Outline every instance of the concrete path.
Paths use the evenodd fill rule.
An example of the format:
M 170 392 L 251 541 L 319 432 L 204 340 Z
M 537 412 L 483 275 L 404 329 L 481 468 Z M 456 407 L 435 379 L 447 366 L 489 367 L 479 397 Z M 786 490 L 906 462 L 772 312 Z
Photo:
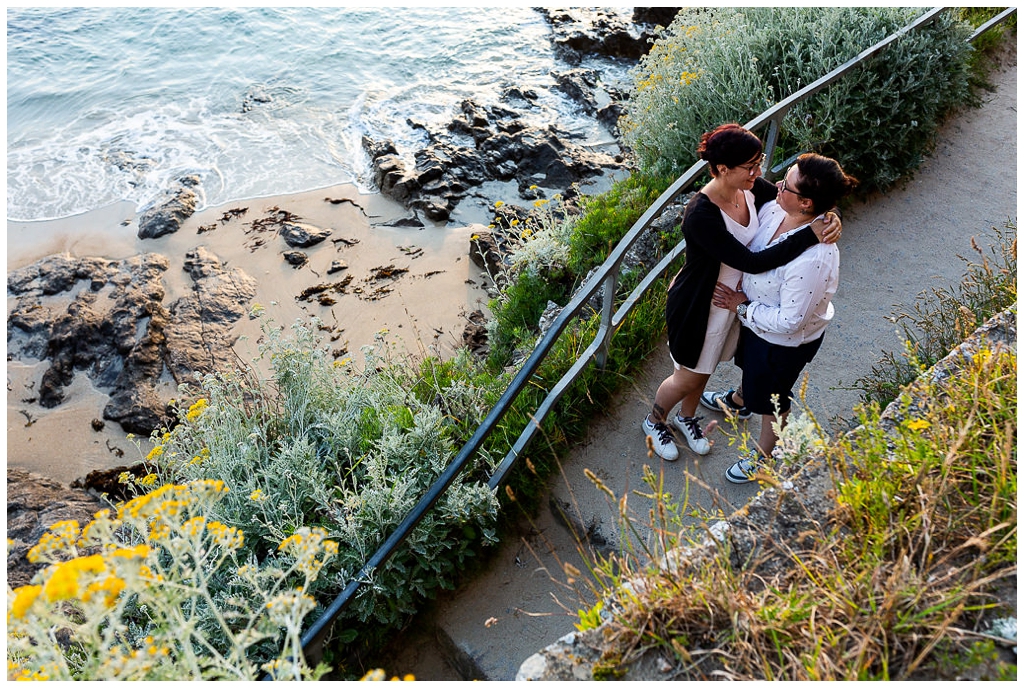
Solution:
M 808 368 L 807 406 L 832 435 L 845 430 L 860 393 L 847 387 L 869 372 L 885 351 L 900 351 L 902 343 L 898 326 L 887 320 L 897 305 L 912 305 L 918 293 L 958 284 L 966 266 L 958 256 L 972 257 L 971 237 L 986 247 L 992 242 L 992 229 L 1017 218 L 1017 112 L 1016 45 L 990 77 L 997 90 L 983 94 L 984 107 L 962 111 L 943 128 L 935 152 L 904 187 L 845 208 L 840 287 L 835 298 L 836 318 L 829 328 L 821 351 Z M 485 573 L 437 603 L 398 640 L 389 673 L 414 673 L 419 680 L 511 680 L 526 658 L 573 630 L 577 611 L 594 601 L 583 580 L 568 585 L 563 565 L 568 562 L 585 572 L 575 540 L 547 508 L 532 521 L 524 520 L 522 536 L 503 545 Z M 721 432 L 711 453 L 699 459 L 683 445 L 680 460 L 671 464 L 647 457 L 639 422 L 650 408 L 657 385 L 672 370 L 666 349 L 650 357 L 643 374 L 625 387 L 615 406 L 595 420 L 586 440 L 573 449 L 552 489 L 552 502 L 574 505 L 576 518 L 610 543 L 617 543 L 617 508 L 584 477 L 585 468 L 598 475 L 617 496 L 628 495 L 628 507 L 639 523 L 647 523 L 649 502 L 636 493 L 648 491 L 642 480 L 645 465 L 663 481 L 666 492 L 690 495 L 691 503 L 730 514 L 755 494 L 758 485 L 735 486 L 724 480 L 723 470 L 735 460 L 736 451 Z M 726 389 L 739 383 L 739 370 L 725 363 L 713 377 L 708 389 Z M 746 423 L 750 435 L 757 436 L 758 420 Z

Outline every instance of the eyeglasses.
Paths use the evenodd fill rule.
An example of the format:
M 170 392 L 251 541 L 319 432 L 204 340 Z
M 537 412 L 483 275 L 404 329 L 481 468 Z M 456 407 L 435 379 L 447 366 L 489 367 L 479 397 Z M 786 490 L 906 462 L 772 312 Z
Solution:
M 766 159 L 766 155 L 762 154 L 758 161 L 736 166 L 736 169 L 742 169 L 747 172 L 748 175 L 754 174 L 761 169 Z
M 787 191 L 799 197 L 807 198 L 807 196 L 796 191 L 789 187 L 785 179 L 782 179 L 778 184 L 781 192 L 785 192 Z

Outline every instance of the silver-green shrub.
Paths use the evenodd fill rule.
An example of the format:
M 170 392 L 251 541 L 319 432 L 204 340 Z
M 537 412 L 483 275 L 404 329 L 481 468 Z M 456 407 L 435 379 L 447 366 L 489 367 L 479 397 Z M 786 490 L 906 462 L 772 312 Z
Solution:
M 904 26 L 925 11 L 919 8 L 752 8 L 683 9 L 634 71 L 634 82 L 620 127 L 642 170 L 676 177 L 696 161 L 696 149 L 701 134 L 724 122 L 746 122 Z M 848 76 L 793 109 L 784 122 L 780 148 L 785 156 L 812 150 L 841 160 L 845 169 L 861 180 L 863 189 L 885 188 L 919 165 L 945 113 L 969 97 L 970 28 L 949 11 L 924 28 L 903 37 Z
M 183 389 L 195 402 L 180 411 L 181 423 L 158 439 L 148 458 L 157 461 L 164 481 L 179 482 L 210 478 L 222 479 L 230 490 L 217 506 L 216 518 L 247 533 L 245 547 L 254 562 L 270 566 L 279 558 L 278 543 L 303 528 L 318 527 L 339 543 L 339 551 L 308 589 L 322 605 L 343 589 L 454 458 L 465 439 L 457 435 L 459 422 L 481 416 L 484 391 L 459 382 L 431 381 L 437 396 L 423 403 L 412 391 L 419 381 L 416 365 L 395 353 L 382 330 L 375 346 L 364 347 L 362 365 L 348 359 L 334 362 L 329 347 L 318 340 L 316 323 L 294 325 L 294 336 L 286 337 L 279 328 L 265 326 L 259 356 L 252 366 L 231 375 L 209 375 L 202 382 L 202 391 Z M 439 588 L 448 587 L 474 548 L 494 542 L 498 501 L 486 485 L 460 476 L 403 546 L 377 572 L 349 609 L 361 620 L 393 628 Z M 479 453 L 472 468 L 480 477 L 491 464 L 487 453 Z M 475 366 L 467 353 L 459 365 Z

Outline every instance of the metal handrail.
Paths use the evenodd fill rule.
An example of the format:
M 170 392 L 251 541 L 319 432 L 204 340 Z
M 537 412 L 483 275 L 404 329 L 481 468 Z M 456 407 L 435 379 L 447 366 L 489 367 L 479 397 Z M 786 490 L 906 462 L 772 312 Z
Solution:
M 612 251 L 600 268 L 580 287 L 537 344 L 504 393 L 471 438 L 401 523 L 304 634 L 301 641 L 307 656 L 319 655 L 322 643 L 331 626 L 375 569 L 385 562 L 437 502 L 498 423 L 536 372 L 564 330 L 592 298 L 603 289 L 600 327 L 592 342 L 540 403 L 530 422 L 489 479 L 488 485 L 493 491 L 503 482 L 553 406 L 592 361 L 603 368 L 611 339 L 635 304 L 686 248 L 682 240 L 659 261 L 615 311 L 614 302 L 621 264 L 627 252 L 658 216 L 682 193 L 689 189 L 705 169 L 706 162 L 700 161 L 689 168 L 649 207 Z M 830 85 L 883 50 L 899 38 L 933 21 L 946 7 L 931 10 L 904 27 L 780 102 L 746 124 L 753 132 L 768 125 L 764 151 L 768 160 L 772 159 L 782 121 L 792 108 Z M 982 26 L 970 37 L 970 41 L 1009 18 L 1017 9 L 1010 8 Z M 792 161 L 787 161 L 769 171 L 776 174 Z

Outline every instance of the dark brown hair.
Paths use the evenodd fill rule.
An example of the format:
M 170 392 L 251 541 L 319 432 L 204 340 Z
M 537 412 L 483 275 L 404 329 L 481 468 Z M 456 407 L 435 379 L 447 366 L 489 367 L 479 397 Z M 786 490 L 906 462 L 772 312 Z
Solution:
M 709 132 L 703 134 L 697 149 L 697 153 L 699 158 L 708 162 L 713 175 L 717 174 L 716 165 L 724 165 L 731 168 L 749 162 L 762 153 L 763 145 L 760 139 L 750 131 L 734 123 L 724 124 Z
M 796 164 L 801 176 L 800 189 L 794 189 L 798 194 L 811 200 L 814 212 L 819 213 L 833 208 L 838 200 L 854 189 L 860 183 L 857 179 L 845 173 L 840 165 L 836 160 L 813 153 L 805 153 L 797 158 Z

